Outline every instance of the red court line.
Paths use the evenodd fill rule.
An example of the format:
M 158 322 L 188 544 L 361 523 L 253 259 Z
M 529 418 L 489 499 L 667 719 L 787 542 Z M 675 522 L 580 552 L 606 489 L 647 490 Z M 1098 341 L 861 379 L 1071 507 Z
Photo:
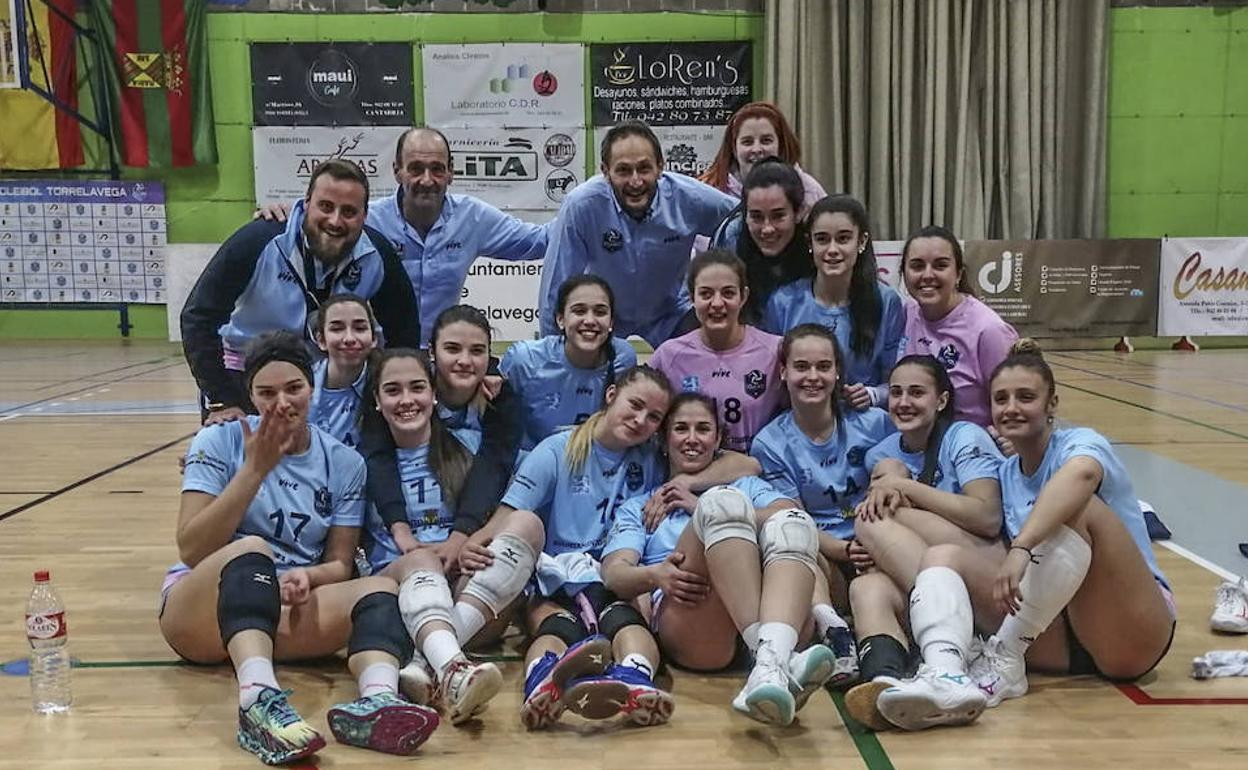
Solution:
M 1144 706 L 1170 706 L 1174 705 L 1185 706 L 1228 705 L 1248 705 L 1248 698 L 1197 698 L 1175 697 L 1156 697 L 1152 696 L 1134 684 L 1119 683 L 1115 686 L 1125 695 L 1137 705 Z

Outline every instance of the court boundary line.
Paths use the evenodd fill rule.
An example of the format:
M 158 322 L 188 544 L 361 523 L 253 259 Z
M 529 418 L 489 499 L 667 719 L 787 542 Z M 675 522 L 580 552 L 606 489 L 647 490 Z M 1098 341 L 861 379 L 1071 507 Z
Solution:
M 1147 411 L 1171 418 L 1243 440 L 1248 441 L 1248 435 L 1215 426 L 1190 418 L 1168 412 L 1131 401 L 1077 386 L 1059 380 L 1057 384 L 1076 391 Z
M 24 410 L 30 407 L 56 400 L 104 386 L 117 384 L 135 377 L 173 368 L 184 362 L 180 359 L 142 372 L 135 372 L 116 379 L 97 382 L 69 391 L 0 410 L 0 415 L 10 415 L 17 416 L 25 414 Z M 171 356 L 163 359 L 156 359 L 131 366 L 143 366 L 167 361 Z
M 825 687 L 829 693 L 842 722 L 855 747 L 868 770 L 896 770 L 880 741 L 876 732 L 860 724 L 849 715 L 844 703 L 845 693 Z
M 1053 365 L 1090 375 L 1175 396 L 1243 413 L 1248 413 L 1248 407 L 1232 404 L 1139 381 L 1076 366 L 1058 361 L 1050 361 Z M 1061 353 L 1054 353 L 1053 358 L 1061 357 Z

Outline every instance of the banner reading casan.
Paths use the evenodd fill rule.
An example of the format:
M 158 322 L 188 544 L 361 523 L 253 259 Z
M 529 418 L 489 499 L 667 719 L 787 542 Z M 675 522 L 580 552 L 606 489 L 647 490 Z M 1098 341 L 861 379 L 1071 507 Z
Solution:
M 369 179 L 371 201 L 392 195 L 396 188 L 393 172 L 393 162 L 397 140 L 407 128 L 399 126 L 360 127 L 253 127 L 253 148 L 256 201 L 261 205 L 274 202 L 289 203 L 305 196 L 311 173 L 317 164 L 328 159 L 337 158 L 354 162 Z
M 1126 335 L 1153 335 L 1157 327 L 1158 241 L 1149 239 L 1111 240 L 973 241 L 965 243 L 966 270 L 977 295 L 1023 335 L 1037 337 L 1110 337 Z
M 1248 239 L 1240 238 L 1165 239 L 1161 245 L 1161 280 L 1158 334 L 1164 336 L 1248 335 Z
M 575 44 L 493 44 L 427 45 L 423 47 L 423 68 L 425 123 L 443 130 L 452 127 L 496 127 L 585 126 L 583 45 Z
M 521 129 L 482 128 L 449 128 L 443 130 L 451 145 L 454 173 L 452 192 L 478 197 L 503 210 L 557 210 L 565 195 L 583 180 L 585 165 L 583 143 L 584 130 L 579 128 Z

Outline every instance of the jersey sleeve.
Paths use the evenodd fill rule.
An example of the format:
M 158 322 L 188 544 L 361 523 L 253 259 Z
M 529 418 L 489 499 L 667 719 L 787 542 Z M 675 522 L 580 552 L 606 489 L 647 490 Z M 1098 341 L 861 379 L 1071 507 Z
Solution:
M 638 361 L 636 351 L 627 340 L 613 336 L 612 341 L 614 351 L 613 370 L 617 375 L 621 374 L 628 369 L 637 365 Z
M 782 453 L 771 446 L 770 432 L 758 434 L 751 445 L 750 454 L 757 459 L 762 467 L 761 478 L 772 485 L 782 496 L 795 500 L 800 500 L 800 492 L 784 460 Z
M 977 425 L 963 422 L 953 428 L 954 434 L 945 440 L 953 439 L 953 465 L 959 485 L 963 486 L 972 481 L 983 478 L 997 479 L 999 467 L 1004 460 L 1003 456 L 990 435 L 982 428 Z
M 364 490 L 366 475 L 366 467 L 362 458 L 352 450 L 347 449 L 335 454 L 331 472 L 339 476 L 339 482 L 329 522 L 330 526 L 343 527 L 362 527 L 366 508 Z
M 738 480 L 736 484 L 750 499 L 756 511 L 761 510 L 780 501 L 788 499 L 796 501 L 797 497 L 781 494 L 774 485 L 758 477 L 748 476 Z
M 712 236 L 721 222 L 738 207 L 739 201 L 735 198 L 705 183 L 697 182 L 693 188 L 699 204 L 700 213 L 696 233 L 701 235 Z
M 202 428 L 192 441 L 187 453 L 182 484 L 182 492 L 193 491 L 218 496 L 222 493 L 235 473 L 235 446 L 229 433 L 237 431 L 241 436 L 241 426 L 236 422 Z
M 1059 462 L 1054 467 L 1059 468 L 1075 457 L 1084 456 L 1095 460 L 1101 467 L 1103 473 L 1116 464 L 1113 451 L 1107 440 L 1097 432 L 1086 428 L 1077 428 L 1069 430 L 1060 448 Z
M 783 335 L 787 332 L 786 325 L 786 311 L 789 306 L 790 299 L 787 293 L 781 290 L 776 290 L 769 298 L 758 327 L 764 331 L 777 335 Z
M 888 437 L 886 437 L 875 444 L 866 454 L 864 463 L 869 473 L 873 471 L 874 467 L 881 461 L 892 457 L 892 443 Z
M 640 555 L 644 553 L 647 536 L 642 516 L 644 505 L 649 495 L 639 495 L 624 502 L 615 512 L 615 519 L 602 552 L 603 558 L 616 551 L 631 550 Z
M 561 433 L 543 440 L 524 459 L 503 496 L 502 503 L 518 510 L 527 510 L 541 513 L 553 499 L 560 470 L 564 442 L 561 438 Z
M 986 325 L 979 335 L 976 352 L 979 370 L 986 380 L 990 374 L 1008 355 L 1011 348 L 1018 338 L 1018 334 L 1014 328 L 996 315 L 990 308 L 986 311 L 992 314 L 994 322 Z
M 672 339 L 659 345 L 648 361 L 647 365 L 661 372 L 670 380 L 672 379 L 670 358 L 672 353 Z M 679 383 L 673 383 L 673 387 L 679 390 Z
M 481 256 L 502 260 L 517 261 L 529 261 L 543 258 L 548 244 L 547 225 L 527 223 L 492 206 L 484 203 L 476 209 L 477 225 L 488 234 L 481 247 Z

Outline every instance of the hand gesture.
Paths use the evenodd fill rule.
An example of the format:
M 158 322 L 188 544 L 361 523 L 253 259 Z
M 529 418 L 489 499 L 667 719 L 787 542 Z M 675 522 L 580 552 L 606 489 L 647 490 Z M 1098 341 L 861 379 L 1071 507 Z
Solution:
M 254 468 L 263 475 L 267 475 L 280 461 L 295 440 L 295 430 L 291 422 L 278 414 L 274 407 L 263 411 L 261 415 L 261 422 L 256 430 L 252 431 L 248 420 L 240 420 L 243 436 L 245 462 L 251 463 Z
M 311 588 L 310 578 L 305 568 L 296 567 L 283 572 L 278 579 L 282 605 L 297 606 L 307 602 L 310 596 Z
M 843 398 L 854 410 L 861 411 L 871 407 L 872 403 L 871 394 L 867 386 L 860 383 L 848 384 L 843 387 Z
M 696 508 L 698 497 L 691 490 L 688 481 L 681 477 L 676 477 L 664 484 L 653 493 L 643 508 L 643 521 L 647 532 L 653 532 L 662 521 L 674 511 L 683 509 L 692 513 Z
M 687 606 L 695 606 L 707 597 L 710 591 L 709 580 L 705 576 L 682 569 L 680 565 L 684 563 L 685 557 L 682 552 L 672 551 L 664 561 L 653 566 L 655 583 L 663 590 L 665 596 Z
M 466 574 L 471 573 L 485 569 L 493 563 L 494 556 L 488 547 L 488 543 L 468 538 L 460 550 L 458 555 L 460 572 Z

